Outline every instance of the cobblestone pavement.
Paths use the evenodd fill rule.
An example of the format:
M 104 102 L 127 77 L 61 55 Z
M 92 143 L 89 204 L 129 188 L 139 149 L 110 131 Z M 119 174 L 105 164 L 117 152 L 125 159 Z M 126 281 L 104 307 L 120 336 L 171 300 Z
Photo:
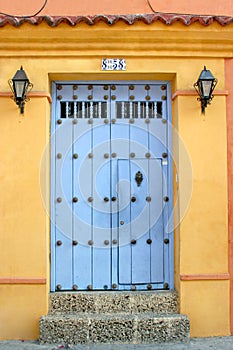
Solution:
M 136 344 L 130 345 L 120 344 L 116 345 L 111 344 L 91 345 L 78 345 L 70 347 L 69 349 L 76 350 L 209 350 L 207 349 L 216 350 L 233 350 L 233 335 L 228 337 L 199 338 L 191 339 L 189 343 L 183 343 L 149 344 Z M 35 341 L 0 341 L 0 350 L 53 350 L 68 349 L 61 345 L 41 345 Z

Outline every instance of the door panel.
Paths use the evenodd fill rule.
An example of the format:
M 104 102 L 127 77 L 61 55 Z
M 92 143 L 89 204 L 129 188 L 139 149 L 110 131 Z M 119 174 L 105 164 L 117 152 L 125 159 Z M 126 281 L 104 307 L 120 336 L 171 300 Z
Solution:
M 52 231 L 55 237 L 52 239 L 54 279 L 52 290 L 100 290 L 159 289 L 164 288 L 164 283 L 169 283 L 172 263 L 172 250 L 164 242 L 164 229 L 168 215 L 168 209 L 163 198 L 168 195 L 171 199 L 171 190 L 168 186 L 172 173 L 171 165 L 168 161 L 168 121 L 170 117 L 167 112 L 168 83 L 95 83 L 75 83 L 56 84 L 55 99 L 55 142 L 52 148 L 52 157 L 54 166 L 52 184 L 54 188 L 52 199 Z
M 132 256 L 132 284 L 148 283 L 150 280 L 150 247 L 147 241 L 149 238 L 150 231 L 149 228 L 149 206 L 146 200 L 147 194 L 150 193 L 150 189 L 148 187 L 148 166 L 149 161 L 146 159 L 141 159 L 134 161 L 130 161 L 130 179 L 132 191 L 130 204 L 131 208 L 131 222 Z M 140 171 L 143 177 L 141 184 L 137 184 L 135 179 L 136 175 Z
M 164 275 L 163 264 L 160 263 L 163 261 L 163 231 L 162 198 L 163 184 L 161 159 L 137 159 L 132 161 L 122 160 L 118 160 L 119 203 L 119 284 L 135 284 L 163 283 Z M 139 186 L 135 180 L 136 174 L 140 171 L 143 178 L 142 182 Z

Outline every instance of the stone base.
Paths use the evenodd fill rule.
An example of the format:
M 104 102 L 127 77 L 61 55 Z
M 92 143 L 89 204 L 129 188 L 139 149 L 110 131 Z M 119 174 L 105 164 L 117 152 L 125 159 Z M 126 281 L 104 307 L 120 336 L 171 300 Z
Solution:
M 187 341 L 189 338 L 189 323 L 188 318 L 184 315 L 164 315 L 156 316 L 152 313 L 145 313 L 136 315 L 116 314 L 115 315 L 109 314 L 96 315 L 92 314 L 60 315 L 51 315 L 40 318 L 40 343 L 76 344 L 111 343 L 123 343 L 127 344 L 146 343 L 155 343 L 181 341 Z
M 40 343 L 79 344 L 108 343 L 123 343 L 127 344 L 142 343 L 152 343 L 182 341 L 187 341 L 189 338 L 189 321 L 187 316 L 178 314 L 178 297 L 175 291 L 136 291 L 132 292 L 83 292 L 51 293 L 50 300 L 49 315 L 41 317 L 40 324 Z

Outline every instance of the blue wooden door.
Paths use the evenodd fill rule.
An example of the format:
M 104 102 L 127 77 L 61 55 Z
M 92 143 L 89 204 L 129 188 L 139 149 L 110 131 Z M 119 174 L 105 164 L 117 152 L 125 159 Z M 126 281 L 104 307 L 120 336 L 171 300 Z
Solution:
M 51 144 L 51 238 L 52 290 L 136 290 L 173 288 L 173 232 L 166 232 L 166 227 L 172 207 L 172 167 L 168 150 L 170 146 L 169 130 L 170 106 L 169 84 L 165 82 L 141 83 L 92 83 L 77 82 L 73 83 L 54 83 L 54 98 Z

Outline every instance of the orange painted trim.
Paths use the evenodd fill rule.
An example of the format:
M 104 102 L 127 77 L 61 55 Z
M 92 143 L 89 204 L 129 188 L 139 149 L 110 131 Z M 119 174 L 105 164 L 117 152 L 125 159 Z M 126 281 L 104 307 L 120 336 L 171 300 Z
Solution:
M 229 280 L 230 278 L 230 274 L 228 273 L 224 273 L 222 274 L 192 274 L 180 275 L 180 280 L 183 281 L 193 281 L 210 280 Z
M 227 130 L 227 141 L 228 173 L 228 259 L 230 278 L 230 331 L 233 335 L 233 81 L 232 77 L 233 65 L 233 59 L 225 59 L 225 86 L 229 91 L 229 95 L 226 100 L 226 108 Z
M 194 90 L 178 90 L 174 92 L 172 96 L 172 100 L 174 100 L 179 96 L 198 96 L 196 91 Z M 215 96 L 228 96 L 229 94 L 228 90 L 217 90 L 212 94 Z
M 47 98 L 49 103 L 52 103 L 52 99 L 51 95 L 47 92 L 31 92 L 27 94 L 27 97 L 32 98 L 40 98 L 45 97 Z M 11 92 L 0 92 L 0 97 L 11 97 L 13 96 Z
M 47 98 L 49 103 L 52 103 L 52 99 L 51 95 L 47 92 L 31 92 L 26 95 L 30 98 L 36 98 L 45 97 Z
M 0 285 L 3 284 L 42 284 L 40 285 L 46 284 L 46 278 L 40 278 L 34 277 L 30 278 L 20 277 L 2 277 L 4 278 L 0 278 Z

